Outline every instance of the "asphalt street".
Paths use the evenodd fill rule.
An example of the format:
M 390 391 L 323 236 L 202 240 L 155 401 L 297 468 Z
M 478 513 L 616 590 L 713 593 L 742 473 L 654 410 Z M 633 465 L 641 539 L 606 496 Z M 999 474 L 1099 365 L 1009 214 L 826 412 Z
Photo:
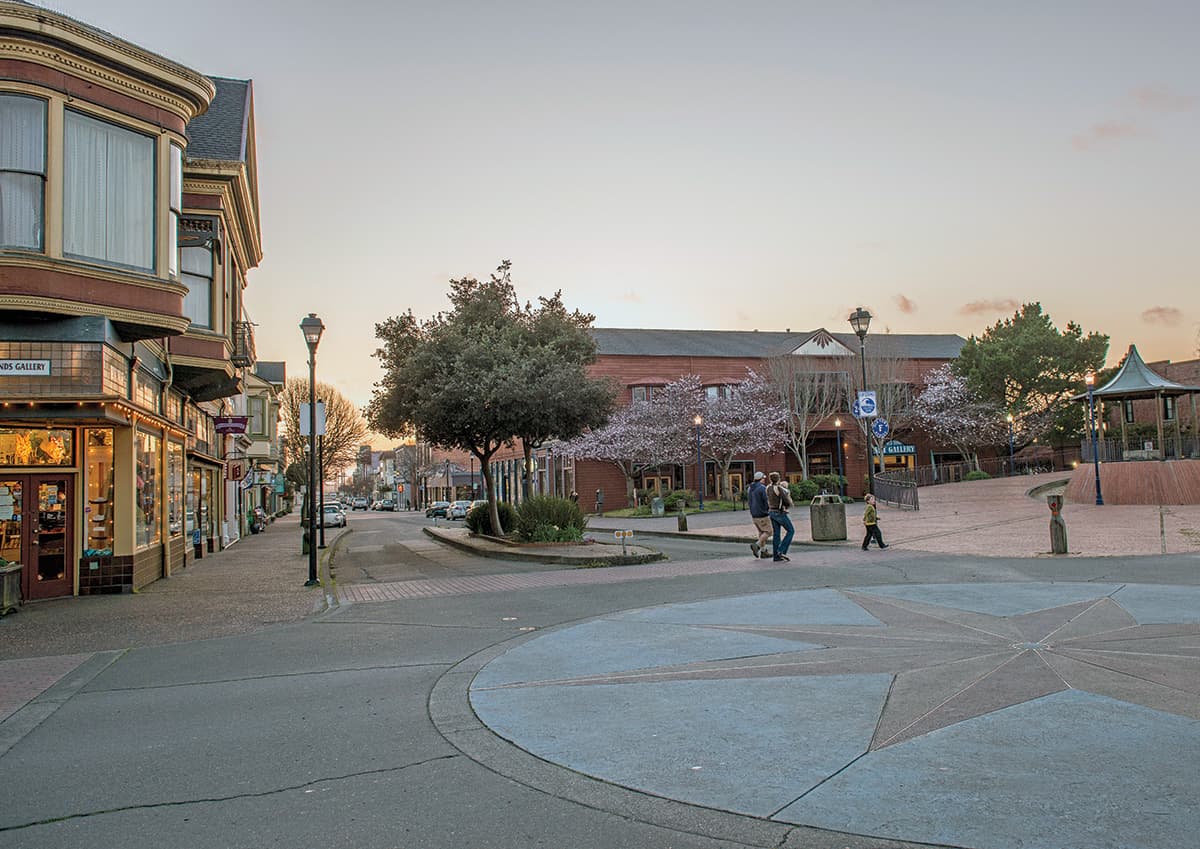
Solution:
M 1033 559 L 973 558 L 911 552 L 868 558 L 853 550 L 822 551 L 790 564 L 753 564 L 744 545 L 662 539 L 676 572 L 660 577 L 344 605 L 248 633 L 98 652 L 0 727 L 0 769 L 7 780 L 0 815 L 0 844 L 16 847 L 414 847 L 799 847 L 818 849 L 908 846 L 900 838 L 842 831 L 736 812 L 734 808 L 646 790 L 594 771 L 562 764 L 571 758 L 516 745 L 483 724 L 471 702 L 470 684 L 489 662 L 541 637 L 635 610 L 830 587 L 874 588 L 1063 581 L 1111 586 L 1126 583 L 1200 586 L 1195 557 Z M 420 531 L 426 520 L 413 514 L 352 514 L 348 531 L 333 542 L 331 566 L 339 582 L 377 582 L 496 573 L 561 572 L 561 567 L 477 558 L 429 543 Z M 644 704 L 611 702 L 616 722 L 644 732 L 621 738 L 622 763 L 660 768 L 672 756 L 650 742 Z M 552 716 L 560 754 L 586 736 L 591 719 L 584 714 Z M 514 714 L 526 729 L 542 727 L 530 709 L 562 710 L 560 702 L 526 702 Z M 727 557 L 730 570 L 688 575 L 686 566 L 703 558 L 718 568 Z M 782 757 L 796 742 L 785 736 L 767 741 Z M 594 649 L 585 641 L 567 654 L 589 657 Z M 972 848 L 1016 845 L 983 837 Z M 715 740 L 743 729 L 708 727 Z M 1077 846 L 1110 846 L 1100 834 Z

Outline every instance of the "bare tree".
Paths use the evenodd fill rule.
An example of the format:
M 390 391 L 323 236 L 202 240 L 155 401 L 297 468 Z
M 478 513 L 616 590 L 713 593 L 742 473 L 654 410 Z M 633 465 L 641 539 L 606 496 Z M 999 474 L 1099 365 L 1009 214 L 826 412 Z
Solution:
M 338 472 L 355 463 L 359 446 L 368 433 L 367 424 L 356 407 L 332 386 L 318 381 L 316 385 L 316 399 L 325 404 L 326 426 L 322 442 L 322 457 L 326 479 L 337 476 Z M 300 377 L 288 378 L 280 398 L 280 409 L 288 439 L 289 462 L 305 462 L 305 447 L 309 438 L 300 436 L 300 404 L 307 404 L 310 396 L 308 379 Z
M 786 423 L 786 444 L 801 464 L 803 478 L 809 477 L 808 442 L 810 433 L 831 416 L 848 408 L 848 393 L 851 382 L 847 364 L 852 362 L 848 357 L 836 362 L 829 359 L 786 354 L 767 360 L 766 379 L 777 395 L 780 403 L 793 413 Z
M 432 448 L 426 443 L 418 440 L 413 443 L 399 446 L 395 452 L 397 469 L 410 488 L 409 501 L 412 505 L 417 506 L 426 479 L 433 470 Z
M 906 361 L 896 357 L 876 356 L 867 355 L 865 364 L 866 376 L 866 386 L 862 387 L 861 360 L 859 370 L 850 369 L 850 379 L 846 385 L 845 408 L 850 409 L 856 400 L 857 392 L 863 388 L 876 392 L 876 416 L 872 418 L 855 418 L 856 423 L 866 442 L 874 446 L 872 462 L 876 464 L 876 471 L 880 470 L 879 464 L 886 441 L 898 432 L 911 428 L 914 419 L 913 408 L 916 392 L 906 373 Z M 889 433 L 883 437 L 876 437 L 871 430 L 873 423 L 879 418 L 885 419 L 889 425 Z

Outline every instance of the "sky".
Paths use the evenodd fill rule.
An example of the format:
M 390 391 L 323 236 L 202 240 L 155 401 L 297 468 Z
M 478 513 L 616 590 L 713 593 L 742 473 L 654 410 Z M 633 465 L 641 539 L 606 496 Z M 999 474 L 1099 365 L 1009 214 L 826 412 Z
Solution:
M 202 72 L 254 80 L 264 261 L 250 273 L 246 298 L 261 360 L 285 360 L 291 376 L 308 371 L 299 320 L 314 311 L 327 325 L 317 356 L 318 377 L 364 406 L 378 377 L 374 323 L 409 310 L 424 318 L 446 308 L 448 279 L 486 276 L 507 258 L 523 300 L 562 290 L 567 306 L 596 314 L 596 326 L 848 332 L 847 315 L 861 304 L 876 316 L 870 332 L 979 334 L 1026 302 L 1040 301 L 1060 329 L 1070 321 L 1111 336 L 1110 364 L 1134 342 L 1146 360 L 1196 358 L 1200 336 L 1200 3 L 1109 0 L 733 2 L 461 2 L 221 0 L 182 6 L 151 0 L 57 0 L 41 3 Z

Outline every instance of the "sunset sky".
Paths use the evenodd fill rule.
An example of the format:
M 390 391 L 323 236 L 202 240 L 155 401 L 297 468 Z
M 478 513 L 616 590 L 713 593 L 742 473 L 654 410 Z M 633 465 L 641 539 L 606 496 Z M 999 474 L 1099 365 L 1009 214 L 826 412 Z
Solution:
M 486 275 L 505 258 L 525 299 L 562 288 L 567 305 L 595 313 L 599 326 L 848 331 L 847 314 L 860 303 L 877 316 L 871 331 L 980 333 L 1027 301 L 1040 300 L 1060 328 L 1069 320 L 1111 335 L 1110 362 L 1134 342 L 1147 360 L 1196 358 L 1200 311 L 1200 2 L 1176 2 L 672 2 L 441 2 L 217 0 L 181 5 L 152 0 L 58 0 L 44 4 L 208 74 L 254 79 L 265 261 L 250 276 L 248 295 L 260 358 L 287 360 L 289 374 L 304 374 L 306 355 L 298 323 L 311 310 L 328 326 L 318 354 L 319 377 L 363 405 L 376 379 L 374 322 L 411 308 L 420 317 L 443 309 L 448 278 Z

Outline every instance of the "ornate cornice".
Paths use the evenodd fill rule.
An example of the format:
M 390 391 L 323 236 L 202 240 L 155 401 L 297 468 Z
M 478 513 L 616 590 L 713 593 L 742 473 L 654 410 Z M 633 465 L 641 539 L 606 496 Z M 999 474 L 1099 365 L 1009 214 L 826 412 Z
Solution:
M 98 280 L 136 286 L 175 295 L 186 296 L 188 292 L 188 287 L 181 282 L 135 274 L 105 267 L 86 264 L 70 260 L 47 257 L 41 254 L 11 253 L 0 253 L 0 266 L 29 268 L 69 274 L 93 280 Z
M 188 355 L 173 354 L 171 356 L 171 361 L 174 367 L 188 367 L 222 372 L 232 378 L 235 373 L 233 366 L 229 361 Z
M 215 96 L 215 85 L 200 73 L 97 29 L 55 12 L 39 7 L 13 4 L 0 0 L 0 27 L 24 32 L 28 41 L 7 40 L 0 44 L 0 54 L 12 51 L 24 58 L 81 74 L 145 100 L 164 105 L 188 120 L 204 111 Z M 81 56 L 66 56 L 43 42 L 61 42 L 65 48 L 80 52 Z M 146 84 L 146 80 L 163 85 L 159 89 Z M 129 71 L 128 75 L 115 72 L 114 68 Z
M 167 335 L 182 334 L 190 324 L 189 318 L 104 305 L 98 305 L 42 296 L 0 294 L 0 310 L 13 310 L 82 316 L 93 315 L 103 315 L 112 321 L 164 329 Z
M 257 266 L 262 258 L 262 252 L 257 211 L 252 200 L 244 165 L 210 161 L 188 161 L 185 166 L 184 193 L 215 195 L 220 196 L 231 246 L 241 268 L 246 271 Z M 203 212 L 197 209 L 196 214 Z

